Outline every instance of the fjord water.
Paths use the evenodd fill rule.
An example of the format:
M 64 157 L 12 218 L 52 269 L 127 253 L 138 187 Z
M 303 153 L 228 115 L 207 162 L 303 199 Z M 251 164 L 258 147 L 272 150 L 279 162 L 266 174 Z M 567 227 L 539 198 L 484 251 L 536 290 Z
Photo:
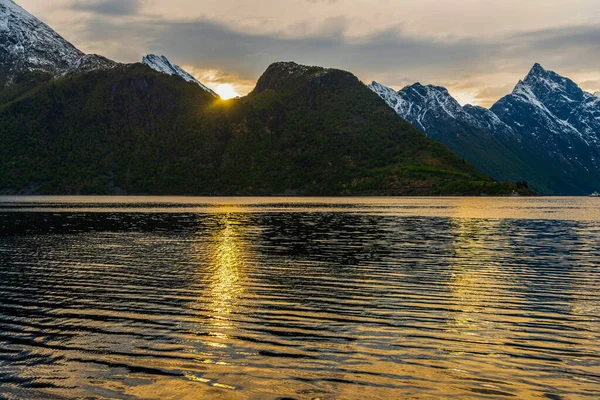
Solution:
M 0 398 L 247 399 L 545 398 L 549 399 L 600 398 L 600 199 L 584 198 L 383 198 L 285 199 L 6 197 L 0 199 Z

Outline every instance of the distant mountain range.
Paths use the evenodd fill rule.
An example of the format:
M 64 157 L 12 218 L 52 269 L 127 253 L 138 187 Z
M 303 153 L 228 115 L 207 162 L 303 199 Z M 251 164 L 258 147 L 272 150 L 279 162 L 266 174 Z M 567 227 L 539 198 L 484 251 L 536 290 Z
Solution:
M 442 87 L 417 84 L 404 88 L 398 92 L 374 82 L 369 87 L 391 106 L 398 115 L 415 125 L 428 136 L 444 144 L 483 171 L 500 180 L 525 180 L 541 193 L 550 194 L 577 195 L 588 194 L 600 188 L 600 98 L 583 91 L 572 81 L 536 64 L 525 78 L 517 84 L 512 93 L 501 99 L 489 109 L 467 105 L 463 107 Z
M 318 195 L 380 194 L 384 195 L 481 194 L 532 194 L 524 184 L 496 182 L 399 117 L 377 96 L 349 72 L 288 63 L 275 63 L 261 76 L 253 92 L 241 99 L 222 101 L 207 87 L 163 56 L 148 55 L 139 64 L 121 64 L 96 55 L 85 55 L 43 23 L 10 0 L 0 0 L 0 193 L 51 194 L 77 194 Z

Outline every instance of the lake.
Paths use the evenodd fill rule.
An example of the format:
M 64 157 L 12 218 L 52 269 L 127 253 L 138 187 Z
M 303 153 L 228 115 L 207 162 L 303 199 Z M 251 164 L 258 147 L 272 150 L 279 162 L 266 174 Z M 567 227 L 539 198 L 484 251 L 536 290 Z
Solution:
M 0 399 L 399 399 L 480 398 L 551 399 L 600 398 L 600 198 L 223 198 L 159 197 L 0 197 Z

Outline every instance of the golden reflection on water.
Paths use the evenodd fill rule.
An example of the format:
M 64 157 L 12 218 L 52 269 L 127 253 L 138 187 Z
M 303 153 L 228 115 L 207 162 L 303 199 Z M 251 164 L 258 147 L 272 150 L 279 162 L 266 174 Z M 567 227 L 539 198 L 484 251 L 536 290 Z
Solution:
M 213 217 L 214 224 L 211 228 L 209 237 L 198 238 L 194 245 L 195 258 L 202 278 L 199 302 L 194 307 L 200 310 L 198 317 L 198 335 L 205 350 L 197 353 L 196 363 L 204 365 L 212 365 L 213 372 L 208 375 L 185 374 L 188 381 L 202 384 L 215 389 L 236 390 L 236 386 L 223 382 L 226 378 L 226 370 L 230 364 L 227 352 L 234 338 L 231 334 L 239 329 L 233 317 L 240 312 L 240 300 L 246 289 L 246 279 L 245 268 L 248 244 L 244 237 L 246 226 L 242 220 L 243 215 L 236 212 L 236 207 L 224 207 L 218 209 Z
M 472 335 L 482 327 L 481 313 L 488 307 L 493 306 L 490 302 L 501 297 L 505 282 L 500 281 L 502 275 L 497 267 L 497 259 L 499 255 L 486 248 L 485 232 L 497 231 L 496 226 L 500 222 L 492 220 L 482 221 L 458 218 L 452 221 L 452 230 L 454 234 L 454 263 L 451 268 L 451 276 L 448 286 L 451 292 L 453 308 L 457 311 L 453 320 L 455 327 L 466 328 Z
M 316 213 L 297 217 L 283 213 L 274 218 L 255 218 L 238 206 L 216 206 L 209 212 L 175 219 L 173 231 L 114 232 L 81 234 L 66 242 L 61 235 L 46 243 L 47 258 L 28 260 L 35 267 L 24 281 L 22 263 L 13 265 L 14 274 L 4 274 L 27 297 L 34 293 L 51 293 L 40 304 L 59 305 L 31 312 L 31 299 L 12 300 L 16 289 L 7 287 L 4 320 L 16 319 L 11 310 L 22 310 L 24 335 L 30 333 L 42 316 L 53 324 L 39 332 L 53 339 L 38 348 L 33 340 L 27 347 L 43 355 L 65 354 L 65 361 L 52 359 L 32 369 L 15 365 L 16 376 L 67 376 L 61 384 L 79 390 L 56 388 L 57 394 L 148 399 L 224 399 L 329 398 L 344 399 L 449 398 L 561 398 L 560 393 L 597 393 L 599 328 L 598 273 L 599 225 L 589 223 L 500 220 L 495 211 L 482 208 L 482 199 L 450 199 L 450 216 L 403 221 L 392 218 L 356 217 L 341 210 L 333 222 Z M 15 240 L 25 261 L 38 252 L 39 241 Z M 61 327 L 72 339 L 49 336 Z M 497 207 L 506 217 L 505 203 L 514 199 L 502 199 Z M 326 235 L 314 227 L 328 223 Z M 297 245 L 313 234 L 306 248 Z M 363 257 L 364 249 L 373 249 L 372 257 Z
M 228 316 L 235 312 L 238 306 L 238 301 L 244 290 L 243 280 L 244 252 L 245 245 L 240 236 L 240 226 L 239 221 L 234 214 L 219 214 L 218 219 L 219 229 L 213 234 L 209 271 L 211 271 L 211 280 L 208 292 L 210 303 L 209 307 L 212 313 L 212 318 L 217 326 L 231 326 Z
M 491 239 L 496 243 L 506 241 L 502 235 L 501 220 L 477 220 L 460 217 L 460 210 L 463 209 L 465 214 L 469 213 L 469 199 L 465 199 L 466 208 L 459 208 L 459 216 L 452 219 L 450 228 L 453 235 L 453 262 L 449 269 L 451 273 L 448 285 L 451 313 L 447 321 L 446 338 L 456 342 L 442 341 L 449 346 L 443 350 L 452 354 L 448 360 L 449 376 L 467 381 L 474 380 L 483 371 L 499 378 L 504 374 L 496 363 L 505 351 L 505 343 L 509 340 L 508 333 L 501 326 L 512 318 L 507 315 L 501 315 L 503 307 L 502 300 L 510 297 L 513 285 L 508 276 L 501 269 L 503 253 L 489 243 Z M 483 385 L 476 390 L 500 390 L 501 386 L 490 382 Z M 494 237 L 489 235 L 494 231 Z
M 469 335 L 480 334 L 481 329 L 485 329 L 486 324 L 482 319 L 482 314 L 487 307 L 494 306 L 493 301 L 502 297 L 502 291 L 508 283 L 501 281 L 503 274 L 498 269 L 498 259 L 501 255 L 489 249 L 486 245 L 486 233 L 501 231 L 498 227 L 502 221 L 493 219 L 485 220 L 477 220 L 468 218 L 472 204 L 472 199 L 465 198 L 460 200 L 456 212 L 456 217 L 452 219 L 450 228 L 453 235 L 453 264 L 450 269 L 451 275 L 448 285 L 452 299 L 452 306 L 456 311 L 452 319 L 453 329 Z M 501 241 L 501 237 L 495 237 L 494 240 Z

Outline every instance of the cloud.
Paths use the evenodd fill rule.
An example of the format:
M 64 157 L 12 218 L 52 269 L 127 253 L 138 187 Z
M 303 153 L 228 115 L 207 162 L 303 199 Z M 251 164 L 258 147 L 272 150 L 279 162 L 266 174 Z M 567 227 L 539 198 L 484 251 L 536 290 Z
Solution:
M 327 19 L 322 28 L 301 36 L 293 36 L 279 32 L 260 34 L 240 31 L 209 19 L 199 19 L 191 22 L 155 20 L 134 21 L 125 24 L 106 18 L 94 18 L 85 25 L 85 41 L 110 43 L 125 37 L 130 41 L 138 42 L 140 47 L 149 51 L 163 53 L 183 63 L 192 64 L 199 67 L 227 69 L 243 76 L 255 76 L 264 70 L 269 63 L 284 60 L 293 60 L 302 63 L 344 68 L 359 72 L 387 73 L 391 71 L 416 70 L 432 71 L 444 66 L 450 70 L 461 71 L 463 67 L 476 65 L 472 60 L 483 59 L 489 52 L 486 44 L 467 40 L 443 40 L 411 37 L 403 34 L 399 26 L 358 37 L 346 36 L 346 21 L 338 18 Z M 102 46 L 109 49 L 114 46 Z
M 486 107 L 493 105 L 498 99 L 504 96 L 512 91 L 514 85 L 505 85 L 503 86 L 485 87 L 477 91 L 473 97 L 479 105 Z
M 243 25 L 232 26 L 209 18 L 201 18 L 190 21 L 168 20 L 159 17 L 134 18 L 126 24 L 106 15 L 89 19 L 81 32 L 86 43 L 99 49 L 109 49 L 104 54 L 122 61 L 137 61 L 146 51 L 164 54 L 178 64 L 191 65 L 199 70 L 226 71 L 230 76 L 246 82 L 256 80 L 269 64 L 276 61 L 291 60 L 305 64 L 342 68 L 353 72 L 364 81 L 377 80 L 389 86 L 398 87 L 417 81 L 441 85 L 471 93 L 476 100 L 488 104 L 523 77 L 535 62 L 540 62 L 546 67 L 573 78 L 572 73 L 597 73 L 596 66 L 600 64 L 600 25 L 584 25 L 482 37 L 438 37 L 407 35 L 400 26 L 389 27 L 358 36 L 352 36 L 347 33 L 350 22 L 343 18 L 329 18 L 313 29 L 295 29 L 291 35 L 289 30 L 258 33 L 243 30 Z M 122 37 L 127 37 L 127 45 L 123 44 Z
M 339 0 L 304 0 L 307 2 L 315 4 L 321 3 L 330 4 L 334 4 L 339 2 Z
M 132 15 L 136 14 L 140 11 L 143 4 L 142 0 L 82 0 L 78 1 L 74 1 L 71 5 L 71 9 L 78 11 L 83 11 L 115 16 Z

